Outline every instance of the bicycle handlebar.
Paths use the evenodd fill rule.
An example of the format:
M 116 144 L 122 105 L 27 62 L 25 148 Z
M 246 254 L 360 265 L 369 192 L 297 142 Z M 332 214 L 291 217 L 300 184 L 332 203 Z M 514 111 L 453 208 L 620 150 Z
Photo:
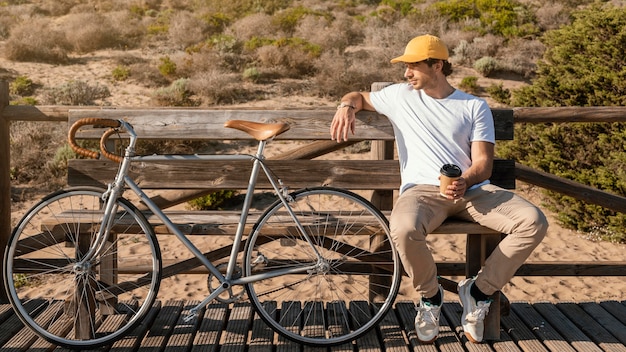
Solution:
M 111 135 L 117 131 L 116 128 L 119 128 L 122 124 L 119 120 L 96 118 L 82 118 L 74 123 L 69 129 L 68 140 L 70 147 L 78 154 L 91 158 L 98 159 L 101 154 L 107 158 L 115 162 L 121 163 L 123 158 L 110 152 L 106 148 L 106 141 Z M 102 136 L 100 140 L 100 152 L 93 151 L 79 146 L 76 142 L 75 137 L 76 132 L 82 127 L 88 125 L 111 127 Z

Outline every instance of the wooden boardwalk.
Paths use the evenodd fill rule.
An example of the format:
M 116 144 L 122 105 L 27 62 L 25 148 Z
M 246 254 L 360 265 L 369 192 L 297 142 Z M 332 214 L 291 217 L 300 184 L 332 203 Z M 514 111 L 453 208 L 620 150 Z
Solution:
M 607 301 L 582 303 L 538 303 L 512 302 L 509 316 L 503 316 L 501 322 L 501 341 L 472 345 L 463 335 L 460 325 L 461 305 L 456 302 L 446 302 L 443 307 L 440 323 L 441 331 L 438 339 L 434 345 L 419 345 L 416 340 L 413 324 L 415 313 L 413 302 L 398 302 L 393 310 L 374 332 L 351 344 L 333 347 L 331 351 L 387 351 L 391 352 L 416 351 L 552 351 L 556 352 L 581 351 L 626 351 L 626 301 Z M 197 303 L 188 301 L 158 302 L 143 324 L 127 337 L 108 347 L 97 351 L 190 351 L 243 352 L 322 351 L 326 349 L 298 345 L 275 336 L 254 313 L 249 303 L 240 303 L 229 306 L 220 303 L 210 304 L 195 322 L 188 324 L 181 322 L 186 310 Z M 8 304 L 1 304 L 0 309 L 0 352 L 15 351 L 37 351 L 61 350 L 36 337 L 29 329 L 23 327 Z

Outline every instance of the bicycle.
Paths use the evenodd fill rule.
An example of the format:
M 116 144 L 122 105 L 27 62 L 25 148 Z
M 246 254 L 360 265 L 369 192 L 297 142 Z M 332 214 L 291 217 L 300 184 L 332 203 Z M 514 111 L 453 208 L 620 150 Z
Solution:
M 138 137 L 131 124 L 121 120 L 87 118 L 76 121 L 69 130 L 69 144 L 79 154 L 94 158 L 103 156 L 119 163 L 119 168 L 113 182 L 105 189 L 82 187 L 58 191 L 47 196 L 25 214 L 13 231 L 4 257 L 4 280 L 11 304 L 23 323 L 49 342 L 71 348 L 92 348 L 113 343 L 139 324 L 155 303 L 163 269 L 160 248 L 152 226 L 142 212 L 123 195 L 125 191 L 131 190 L 151 211 L 209 271 L 209 281 L 213 281 L 206 298 L 191 310 L 185 321 L 190 323 L 214 299 L 229 303 L 242 299 L 244 290 L 257 314 L 275 331 L 288 339 L 307 345 L 330 346 L 352 341 L 365 334 L 383 319 L 395 300 L 401 280 L 401 265 L 390 237 L 387 218 L 367 200 L 351 191 L 323 186 L 290 192 L 264 163 L 264 150 L 267 143 L 290 128 L 284 123 L 267 124 L 234 120 L 226 122 L 224 126 L 247 132 L 258 141 L 257 154 L 201 155 L 134 155 Z M 226 267 L 218 267 L 196 247 L 146 194 L 129 175 L 131 163 L 172 160 L 251 160 L 252 169 L 236 232 Z M 257 179 L 261 171 L 267 176 L 278 199 L 263 212 L 248 234 L 244 234 Z M 80 147 L 75 140 L 77 129 L 90 125 L 109 128 L 101 136 L 99 152 Z M 128 136 L 123 156 L 112 153 L 106 148 L 109 137 L 115 134 Z

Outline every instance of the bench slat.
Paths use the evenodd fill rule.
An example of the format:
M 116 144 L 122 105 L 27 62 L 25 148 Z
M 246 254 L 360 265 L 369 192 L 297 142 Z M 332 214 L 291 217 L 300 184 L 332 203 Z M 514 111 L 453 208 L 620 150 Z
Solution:
M 397 160 L 267 160 L 267 165 L 292 189 L 324 185 L 357 190 L 397 190 L 400 184 L 399 166 Z M 131 175 L 141 188 L 152 189 L 246 189 L 252 163 L 248 161 L 229 162 L 217 161 L 171 161 L 164 162 L 148 162 L 132 167 Z M 97 160 L 74 159 L 69 161 L 68 170 L 68 185 L 73 186 L 103 186 L 114 179 L 118 164 L 109 161 Z M 515 188 L 515 161 L 496 159 L 494 163 L 494 172 L 491 179 L 492 183 L 508 189 Z M 270 189 L 271 185 L 263 175 L 259 178 L 258 189 Z
M 236 211 L 167 211 L 166 213 L 170 219 L 183 233 L 191 235 L 234 235 L 239 219 L 239 213 Z M 498 231 L 493 230 L 476 223 L 458 220 L 448 219 L 432 233 L 435 234 L 465 234 L 470 233 L 474 234 L 501 235 Z M 59 224 L 72 223 L 79 223 L 84 227 L 90 227 L 89 221 L 93 220 L 93 216 L 89 214 L 80 215 L 79 213 L 73 213 L 71 214 L 59 214 L 54 217 L 42 222 L 41 227 L 50 231 L 54 231 L 55 226 Z M 171 234 L 165 225 L 154 215 L 147 213 L 146 216 L 152 226 L 153 224 L 156 234 Z M 248 228 L 250 229 L 260 216 L 261 212 L 251 212 L 248 217 Z M 124 224 L 122 226 L 127 232 L 133 230 Z

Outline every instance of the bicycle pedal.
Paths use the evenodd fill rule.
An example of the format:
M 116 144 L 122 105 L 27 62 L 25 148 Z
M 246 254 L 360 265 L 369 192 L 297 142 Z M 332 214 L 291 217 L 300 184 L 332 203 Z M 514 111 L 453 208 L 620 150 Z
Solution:
M 183 317 L 183 322 L 186 323 L 190 323 L 197 318 L 198 315 L 196 311 L 194 310 L 192 311 L 190 311 L 187 315 Z

